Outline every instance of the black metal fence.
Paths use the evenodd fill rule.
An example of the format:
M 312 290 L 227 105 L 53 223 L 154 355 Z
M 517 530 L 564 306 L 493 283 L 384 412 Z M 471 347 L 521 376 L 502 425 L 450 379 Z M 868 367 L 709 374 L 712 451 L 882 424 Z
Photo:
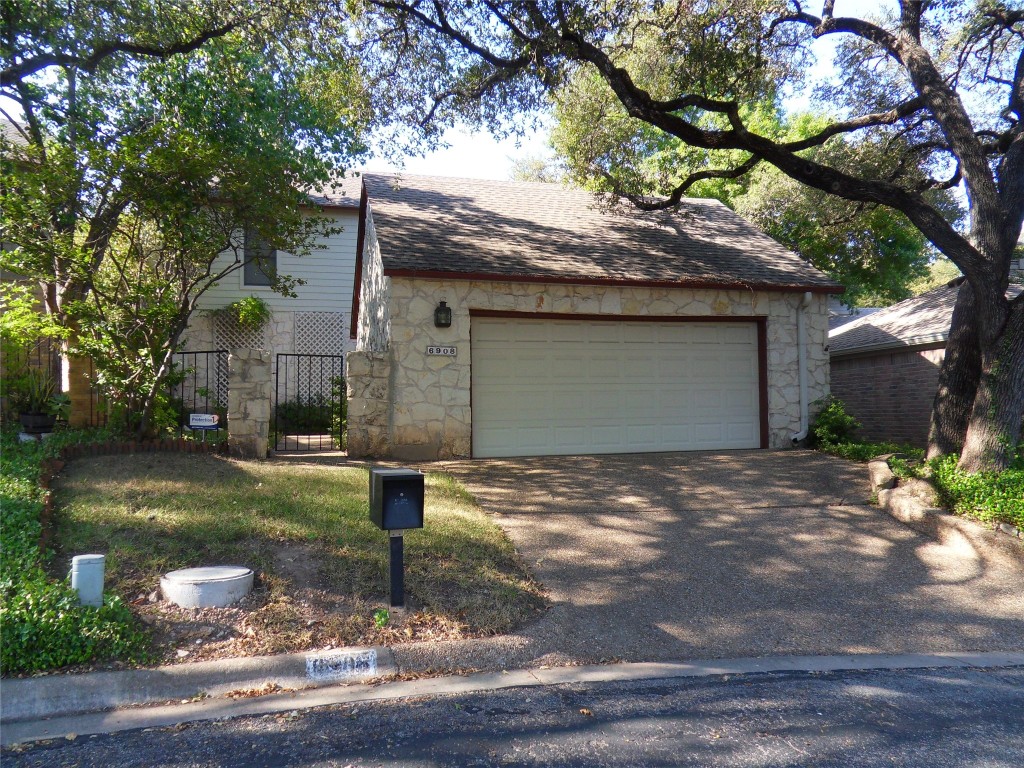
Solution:
M 172 385 L 170 394 L 172 405 L 178 413 L 178 434 L 183 436 L 189 428 L 189 414 L 216 414 L 219 418 L 219 430 L 210 433 L 218 438 L 226 435 L 228 398 L 228 352 L 224 350 L 175 353 L 176 381 Z
M 272 420 L 273 430 L 271 445 L 276 451 L 319 451 L 343 448 L 344 412 L 344 357 L 340 355 L 325 355 L 278 353 L 276 361 L 275 395 Z

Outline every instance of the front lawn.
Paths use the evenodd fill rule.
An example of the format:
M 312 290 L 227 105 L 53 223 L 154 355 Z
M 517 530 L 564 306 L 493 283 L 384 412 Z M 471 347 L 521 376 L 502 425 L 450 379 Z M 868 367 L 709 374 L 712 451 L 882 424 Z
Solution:
M 305 465 L 285 462 L 242 462 L 221 457 L 181 454 L 142 454 L 77 460 L 65 471 L 58 495 L 57 565 L 62 569 L 74 554 L 97 552 L 107 554 L 108 587 L 128 599 L 139 616 L 151 626 L 163 659 L 200 658 L 305 650 L 318 647 L 472 637 L 507 632 L 545 606 L 541 589 L 530 577 L 504 533 L 482 513 L 465 490 L 446 474 L 427 475 L 425 529 L 405 533 L 407 614 L 384 619 L 378 612 L 388 606 L 388 539 L 368 518 L 368 473 L 365 468 Z M 187 612 L 155 599 L 160 576 L 173 569 L 214 564 L 242 564 L 257 571 L 259 588 L 236 608 Z

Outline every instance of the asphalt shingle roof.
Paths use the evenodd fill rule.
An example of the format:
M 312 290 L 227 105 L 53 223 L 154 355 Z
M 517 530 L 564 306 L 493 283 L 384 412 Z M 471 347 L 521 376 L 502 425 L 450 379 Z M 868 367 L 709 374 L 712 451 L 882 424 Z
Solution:
M 6 118 L 0 116 L 0 133 L 5 141 L 10 143 L 12 146 L 21 147 L 27 146 L 28 142 L 22 132 L 17 125 Z
M 335 178 L 327 187 L 308 194 L 311 203 L 321 206 L 330 207 L 359 208 L 362 186 L 361 176 L 350 174 Z
M 946 341 L 953 307 L 960 286 L 950 284 L 932 290 L 848 323 L 830 332 L 829 337 L 830 352 L 834 355 L 839 353 L 915 345 Z
M 592 193 L 555 184 L 458 179 L 439 177 L 367 173 L 364 178 L 386 274 L 484 276 L 541 279 L 782 288 L 840 292 L 842 287 L 715 200 L 685 199 L 680 211 L 647 213 L 628 208 L 612 213 L 599 208 Z
M 829 337 L 830 352 L 834 356 L 901 347 L 946 342 L 953 309 L 962 279 L 958 279 L 950 283 L 848 323 L 830 332 Z M 1018 296 L 1022 289 L 1020 285 L 1011 284 L 1008 291 L 1010 297 Z

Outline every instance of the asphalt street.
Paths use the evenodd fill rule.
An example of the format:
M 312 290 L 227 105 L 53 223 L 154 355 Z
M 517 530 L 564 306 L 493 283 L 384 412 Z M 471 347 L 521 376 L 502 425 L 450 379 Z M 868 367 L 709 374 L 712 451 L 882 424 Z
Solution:
M 171 766 L 195 768 L 202 766 L 573 766 L 926 766 L 930 768 L 1024 766 L 1024 667 L 1007 668 L 756 674 L 693 679 L 557 685 L 336 706 L 103 735 L 62 738 L 3 751 L 3 768 L 38 766 Z

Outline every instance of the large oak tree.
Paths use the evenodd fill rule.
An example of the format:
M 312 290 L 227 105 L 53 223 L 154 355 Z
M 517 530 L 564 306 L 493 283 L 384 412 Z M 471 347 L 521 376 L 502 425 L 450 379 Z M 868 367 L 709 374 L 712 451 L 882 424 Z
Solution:
M 1024 411 L 1024 298 L 1008 297 L 1008 274 L 1024 213 L 1024 14 L 1020 2 L 931 0 L 890 3 L 875 17 L 843 17 L 834 0 L 814 4 L 779 0 L 594 0 L 585 2 L 486 0 L 362 0 L 360 21 L 365 66 L 385 88 L 379 92 L 380 108 L 430 132 L 468 116 L 500 131 L 515 113 L 541 107 L 581 69 L 601 79 L 630 117 L 687 146 L 707 153 L 706 166 L 664 188 L 624 189 L 642 207 L 674 206 L 695 182 L 737 177 L 767 163 L 795 182 L 859 206 L 884 206 L 904 216 L 967 277 L 956 307 L 933 417 L 932 453 L 962 450 L 961 467 L 970 471 L 1005 468 L 1019 442 Z M 748 121 L 749 108 L 784 91 L 814 85 L 833 118 L 820 128 L 798 139 L 766 135 Z M 836 40 L 839 78 L 811 84 L 811 41 L 822 37 Z M 887 154 L 885 163 L 848 164 L 829 149 L 847 137 L 874 144 Z M 967 226 L 959 228 L 932 192 L 961 187 L 967 207 Z M 634 53 L 639 42 L 654 47 L 637 63 Z

